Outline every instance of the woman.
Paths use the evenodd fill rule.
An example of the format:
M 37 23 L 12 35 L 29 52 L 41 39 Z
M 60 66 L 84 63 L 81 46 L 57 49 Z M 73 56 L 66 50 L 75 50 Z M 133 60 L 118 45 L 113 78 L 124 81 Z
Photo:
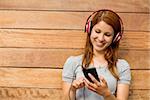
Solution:
M 122 36 L 123 30 L 123 24 L 121 18 L 114 12 L 110 10 L 103 9 L 95 12 L 88 17 L 85 27 L 85 32 L 87 33 L 87 37 L 84 54 L 77 56 L 72 56 L 68 58 L 64 65 L 63 70 L 62 79 L 63 77 L 63 86 L 64 100 L 126 100 L 128 99 L 130 80 L 131 82 L 130 67 L 126 60 L 118 58 L 118 54 L 119 42 Z M 93 75 L 89 74 L 88 74 L 91 79 L 94 82 L 90 82 L 84 75 L 83 72 L 83 68 L 87 68 L 88 69 L 93 67 L 96 68 L 99 78 L 100 81 L 97 81 Z

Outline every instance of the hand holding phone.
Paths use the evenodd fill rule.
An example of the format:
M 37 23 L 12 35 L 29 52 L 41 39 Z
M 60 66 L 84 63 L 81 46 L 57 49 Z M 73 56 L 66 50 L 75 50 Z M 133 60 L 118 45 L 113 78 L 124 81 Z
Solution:
M 94 83 L 91 79 L 88 74 L 90 73 L 91 74 L 95 77 L 96 80 L 100 82 L 96 69 L 97 68 L 91 68 L 87 69 L 83 68 L 83 72 L 85 76 L 90 82 Z

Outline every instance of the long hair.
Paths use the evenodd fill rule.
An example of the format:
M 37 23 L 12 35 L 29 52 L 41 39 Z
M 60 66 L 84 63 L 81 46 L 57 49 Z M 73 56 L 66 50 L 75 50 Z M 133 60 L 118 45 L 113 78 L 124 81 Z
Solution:
M 91 21 L 92 22 L 91 26 L 91 30 L 93 30 L 92 29 L 98 22 L 103 21 L 107 23 L 108 25 L 112 26 L 112 27 L 114 31 L 114 35 L 113 39 L 114 39 L 117 33 L 122 31 L 121 27 L 122 23 L 120 22 L 120 18 L 117 14 L 113 12 L 108 10 L 104 11 L 103 10 L 98 12 L 97 12 L 94 16 Z M 118 57 L 118 51 L 119 45 L 119 41 L 115 42 L 113 42 L 106 48 L 104 56 L 108 63 L 108 68 L 112 75 L 118 80 L 119 80 L 119 76 L 117 70 L 116 65 Z M 82 66 L 86 68 L 89 66 L 92 61 L 93 57 L 93 46 L 90 39 L 91 34 L 91 31 L 87 34 L 86 43 L 84 50 L 84 52 L 82 62 Z

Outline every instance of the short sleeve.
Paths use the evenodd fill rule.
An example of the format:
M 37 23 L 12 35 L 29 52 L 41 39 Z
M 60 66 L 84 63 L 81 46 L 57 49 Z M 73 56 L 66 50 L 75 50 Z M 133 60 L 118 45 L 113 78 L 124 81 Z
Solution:
M 117 82 L 120 84 L 120 83 L 123 84 L 121 83 L 126 84 L 130 84 L 131 80 L 131 74 L 130 67 L 127 61 L 125 60 L 120 60 L 117 65 L 119 74 L 119 79 L 121 79 Z
M 74 79 L 75 78 L 75 74 L 74 69 L 76 65 L 76 63 L 73 57 L 74 56 L 72 56 L 68 58 L 65 63 L 63 67 L 62 75 L 62 79 L 63 81 L 71 83 Z

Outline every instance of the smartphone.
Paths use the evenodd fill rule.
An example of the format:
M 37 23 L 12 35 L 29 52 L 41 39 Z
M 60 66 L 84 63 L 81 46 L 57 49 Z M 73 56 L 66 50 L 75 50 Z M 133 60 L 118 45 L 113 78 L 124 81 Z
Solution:
M 88 75 L 88 73 L 92 74 L 95 78 L 97 80 L 100 82 L 96 69 L 97 68 L 88 68 L 90 69 L 83 68 L 83 72 L 85 77 L 91 82 L 94 83 Z

